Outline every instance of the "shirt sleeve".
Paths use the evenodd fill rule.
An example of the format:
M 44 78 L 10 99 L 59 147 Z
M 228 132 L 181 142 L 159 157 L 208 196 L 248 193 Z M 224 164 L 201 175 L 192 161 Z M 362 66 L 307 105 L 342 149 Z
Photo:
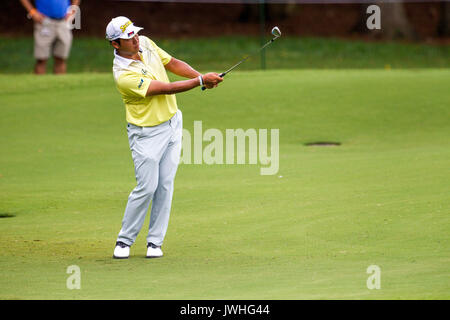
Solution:
M 160 58 L 163 64 L 164 65 L 168 64 L 172 58 L 172 56 L 162 49 L 156 45 L 156 43 L 151 40 L 147 38 L 150 43 L 150 45 L 154 47 Z
M 164 65 L 168 64 L 171 60 L 172 58 L 167 52 L 155 45 L 157 49 L 158 54 L 160 57 L 163 64 Z
M 151 81 L 148 77 L 144 77 L 138 74 L 129 72 L 125 72 L 118 77 L 116 81 L 117 87 L 119 91 L 122 95 L 127 97 L 142 98 L 146 98 L 147 91 Z

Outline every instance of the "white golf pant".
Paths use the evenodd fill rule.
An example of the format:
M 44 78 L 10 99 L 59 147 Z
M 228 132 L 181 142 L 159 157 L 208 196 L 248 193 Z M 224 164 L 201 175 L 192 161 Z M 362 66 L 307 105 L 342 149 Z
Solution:
M 147 242 L 151 242 L 158 246 L 162 245 L 167 230 L 171 207 L 175 175 L 179 164 L 182 142 L 182 114 L 179 109 L 176 114 L 169 120 L 156 126 L 150 127 L 140 127 L 128 124 L 127 129 L 130 147 L 135 168 L 137 185 L 129 196 L 122 223 L 122 227 L 119 233 L 117 241 L 121 241 L 129 245 L 133 244 L 142 226 L 151 202 L 152 202 L 149 228 Z

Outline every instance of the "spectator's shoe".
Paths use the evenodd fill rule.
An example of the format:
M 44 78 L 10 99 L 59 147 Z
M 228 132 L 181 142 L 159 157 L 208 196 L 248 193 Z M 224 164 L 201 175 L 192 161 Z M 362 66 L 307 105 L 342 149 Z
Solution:
M 127 259 L 129 256 L 130 250 L 130 246 L 120 241 L 118 241 L 117 243 L 116 241 L 116 246 L 114 251 L 113 258 L 118 259 Z
M 157 246 L 152 243 L 148 243 L 147 248 L 147 253 L 146 258 L 158 258 L 163 256 L 163 253 L 161 249 L 161 246 Z

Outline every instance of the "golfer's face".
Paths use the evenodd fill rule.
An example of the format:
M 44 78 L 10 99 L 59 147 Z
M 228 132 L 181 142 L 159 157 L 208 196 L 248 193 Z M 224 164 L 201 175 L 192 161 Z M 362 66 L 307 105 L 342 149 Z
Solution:
M 121 50 L 132 53 L 137 53 L 139 50 L 139 37 L 137 33 L 133 38 L 129 39 L 121 39 Z

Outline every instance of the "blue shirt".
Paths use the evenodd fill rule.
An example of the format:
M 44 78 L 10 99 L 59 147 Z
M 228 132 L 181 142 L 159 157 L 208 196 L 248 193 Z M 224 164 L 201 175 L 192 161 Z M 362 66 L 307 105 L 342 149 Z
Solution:
M 59 19 L 64 18 L 67 12 L 67 10 L 71 4 L 71 0 L 35 0 L 36 8 L 40 13 L 44 14 L 44 15 L 54 19 Z

